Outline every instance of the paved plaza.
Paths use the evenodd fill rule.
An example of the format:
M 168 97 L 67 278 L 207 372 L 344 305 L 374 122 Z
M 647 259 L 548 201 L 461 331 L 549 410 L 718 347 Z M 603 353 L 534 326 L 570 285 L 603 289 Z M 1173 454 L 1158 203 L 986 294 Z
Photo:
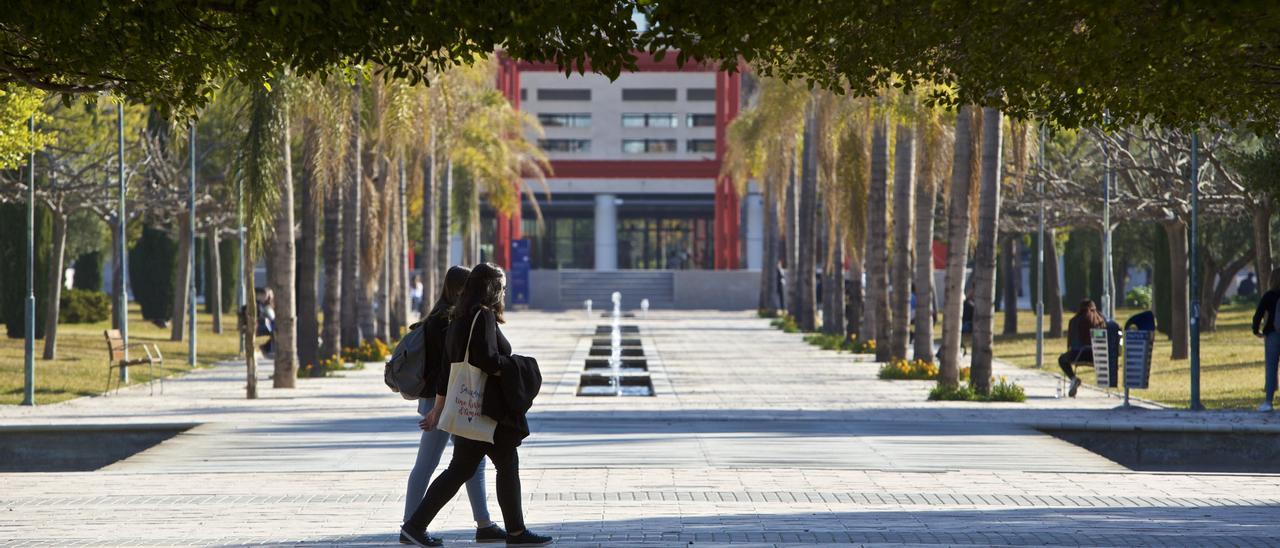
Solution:
M 1280 544 L 1280 475 L 1137 472 L 1036 429 L 1068 426 L 1123 430 L 1137 428 L 1280 432 L 1280 419 L 1255 413 L 1115 410 L 1120 400 L 1088 388 L 1076 399 L 1055 398 L 1056 380 L 1050 374 L 998 364 L 995 372 L 1027 388 L 1025 404 L 926 403 L 930 381 L 877 381 L 877 364 L 813 347 L 746 312 L 658 312 L 627 322 L 639 325 L 658 396 L 650 398 L 581 398 L 574 393 L 595 325 L 608 321 L 576 313 L 510 312 L 504 329 L 517 352 L 539 358 L 545 386 L 529 418 L 534 432 L 520 450 L 525 510 L 530 529 L 557 537 L 560 545 L 963 545 L 1260 546 Z M 135 386 L 113 395 L 32 408 L 0 407 L 0 429 L 173 424 L 196 426 L 159 445 L 95 472 L 0 473 L 0 545 L 394 545 L 404 502 L 404 486 L 417 446 L 415 405 L 386 390 L 378 366 L 337 377 L 300 380 L 297 390 L 272 390 L 263 366 L 259 400 L 243 400 L 243 364 L 227 363 L 166 382 L 163 396 Z M 470 509 L 461 494 L 431 527 L 450 544 L 470 543 Z M 502 522 L 491 488 L 490 511 Z

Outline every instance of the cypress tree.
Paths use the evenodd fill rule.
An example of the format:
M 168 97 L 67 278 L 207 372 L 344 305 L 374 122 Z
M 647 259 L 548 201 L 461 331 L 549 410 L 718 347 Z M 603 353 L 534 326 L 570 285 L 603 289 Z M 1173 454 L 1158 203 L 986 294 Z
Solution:
M 103 291 L 102 253 L 98 251 L 92 251 L 81 255 L 75 262 L 75 270 L 73 281 L 74 288 L 95 291 Z
M 165 232 L 145 225 L 141 237 L 129 253 L 129 282 L 135 299 L 140 305 L 143 318 L 150 321 L 165 322 L 171 319 L 174 287 L 173 273 L 176 263 L 177 244 Z
M 1152 307 L 1156 316 L 1157 330 L 1167 335 L 1172 321 L 1172 291 L 1171 269 L 1168 236 L 1165 230 L 1159 223 L 1151 224 L 1154 232 L 1153 245 Z
M 27 207 L 25 203 L 0 204 L 0 316 L 5 324 L 7 337 L 20 339 L 25 337 L 26 270 Z M 45 207 L 37 207 L 35 213 L 35 278 L 34 288 L 36 303 L 35 338 L 43 338 L 44 334 L 49 255 L 52 244 L 52 216 Z

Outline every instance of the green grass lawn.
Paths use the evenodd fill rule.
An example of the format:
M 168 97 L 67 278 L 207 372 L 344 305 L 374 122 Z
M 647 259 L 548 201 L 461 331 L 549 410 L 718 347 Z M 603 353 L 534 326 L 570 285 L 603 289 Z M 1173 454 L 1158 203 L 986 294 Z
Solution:
M 1224 305 L 1217 322 L 1217 331 L 1201 333 L 1201 400 L 1207 408 L 1255 408 L 1262 401 L 1264 380 L 1262 340 L 1252 335 L 1250 328 L 1253 305 Z M 1166 336 L 1157 334 L 1149 389 L 1131 391 L 1136 396 L 1175 406 L 1187 407 L 1190 397 L 1190 360 L 1170 360 L 1171 347 Z M 1035 315 L 1028 311 L 1019 311 L 1019 335 L 996 335 L 993 353 L 999 358 L 1020 366 L 1035 367 Z M 1066 349 L 1064 339 L 1046 339 L 1044 353 L 1045 371 L 1060 373 L 1056 357 Z M 1138 311 L 1122 309 L 1116 312 L 1120 323 Z M 1092 382 L 1092 372 L 1086 368 L 1082 376 L 1086 383 Z M 997 312 L 996 329 L 1002 329 L 1003 315 Z M 1064 319 L 1064 329 L 1069 318 L 1068 314 Z
M 57 360 L 42 360 L 43 340 L 36 340 L 36 404 L 45 404 L 101 393 L 106 386 L 107 348 L 103 331 L 109 329 L 110 321 L 91 324 L 59 324 Z M 156 376 L 168 376 L 187 371 L 188 341 L 169 341 L 170 330 L 142 320 L 139 307 L 135 304 L 130 307 L 130 343 L 158 344 L 164 356 L 164 365 L 155 369 Z M 198 365 L 205 365 L 237 356 L 238 346 L 234 314 L 223 314 L 223 334 L 212 334 L 212 316 L 201 312 L 197 323 Z M 24 386 L 23 364 L 24 360 L 23 339 L 0 338 L 0 404 L 20 404 L 22 399 Z M 130 384 L 150 381 L 147 365 L 130 367 Z M 141 349 L 131 349 L 130 356 L 141 355 Z

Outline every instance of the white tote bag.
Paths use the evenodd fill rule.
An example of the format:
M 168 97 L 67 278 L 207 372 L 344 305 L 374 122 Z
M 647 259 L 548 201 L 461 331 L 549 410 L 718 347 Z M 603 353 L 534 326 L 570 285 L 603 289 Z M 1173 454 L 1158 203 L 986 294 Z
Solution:
M 470 329 L 463 361 L 451 363 L 447 392 L 447 398 L 438 423 L 438 429 L 472 440 L 493 443 L 493 438 L 497 423 L 494 419 L 481 415 L 484 391 L 489 375 L 469 363 L 469 349 L 476 322 L 481 314 L 477 313 L 473 319 Z

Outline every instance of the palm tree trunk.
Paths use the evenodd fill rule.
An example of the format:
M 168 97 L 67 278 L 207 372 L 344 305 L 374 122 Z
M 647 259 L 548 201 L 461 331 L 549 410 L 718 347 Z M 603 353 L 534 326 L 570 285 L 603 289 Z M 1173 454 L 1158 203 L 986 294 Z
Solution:
M 894 356 L 891 347 L 891 311 L 888 300 L 888 259 L 887 252 L 888 222 L 887 217 L 888 199 L 887 194 L 889 158 L 888 133 L 888 123 L 884 115 L 879 115 L 874 123 L 871 149 L 871 173 L 867 207 L 868 229 L 867 252 L 867 315 L 864 319 L 872 333 L 872 338 L 877 341 L 876 361 L 887 362 Z
M 831 249 L 830 283 L 824 289 L 824 294 L 830 302 L 829 316 L 824 317 L 824 330 L 830 335 L 848 335 L 842 332 L 845 326 L 845 310 L 846 302 L 844 286 L 845 287 L 843 241 L 839 236 L 840 232 L 836 230 L 836 241 Z
M 342 224 L 344 186 L 337 184 L 330 184 L 323 199 L 324 223 L 324 241 L 323 245 L 324 263 L 324 285 L 322 343 L 319 357 L 323 359 L 331 358 L 339 354 L 340 350 L 342 291 L 344 285 Z M 320 373 L 313 369 L 313 374 Z
M 1004 306 L 1003 315 L 1004 320 L 1002 333 L 1006 335 L 1015 335 L 1018 331 L 1017 291 L 1018 279 L 1020 275 L 1019 246 L 1020 234 L 1011 234 L 1004 237 L 1003 253 L 1000 262 L 1002 271 L 1001 276 Z
M 916 169 L 915 151 L 916 146 L 913 128 L 906 124 L 899 124 L 896 131 L 893 216 L 894 246 L 892 262 L 892 330 L 890 351 L 893 358 L 906 359 L 910 336 L 910 299 L 912 290 L 910 281 L 914 270 L 914 247 L 912 238 L 913 226 L 914 192 Z
M 178 250 L 175 256 L 176 268 L 174 274 L 174 286 L 170 341 L 180 341 L 184 340 L 187 294 L 191 277 L 189 255 L 192 251 L 190 247 L 190 232 L 192 228 L 188 221 L 188 216 L 184 213 L 179 221 L 179 233 Z
M 242 343 L 245 350 L 246 372 L 246 399 L 257 399 L 257 393 L 257 347 L 256 343 L 257 309 L 253 302 L 246 302 L 243 311 L 243 320 L 240 324 Z M 241 281 L 244 294 L 250 296 L 254 296 L 254 275 L 255 261 L 250 255 L 242 256 L 242 272 Z
M 206 275 L 208 290 L 206 297 L 207 307 L 212 315 L 212 332 L 216 334 L 223 334 L 222 282 L 221 267 L 220 238 L 218 227 L 211 224 L 208 229 L 206 240 L 207 259 L 206 264 Z
M 799 253 L 798 262 L 798 278 L 795 284 L 798 291 L 796 324 L 802 332 L 813 332 L 816 327 L 816 294 L 815 289 L 816 267 L 816 206 L 817 174 L 816 157 L 816 122 L 813 104 L 807 108 L 802 145 L 802 167 L 799 193 L 798 242 Z
M 914 359 L 933 363 L 934 357 L 933 343 L 934 299 L 933 258 L 932 254 L 934 213 L 936 205 L 936 183 L 933 178 L 937 139 L 928 135 L 922 124 L 920 135 L 923 146 L 920 152 L 920 166 L 917 184 L 915 210 L 915 245 L 914 292 L 916 304 L 915 325 L 915 336 L 913 352 Z
M 1257 278 L 1261 283 L 1267 283 L 1272 269 L 1272 242 L 1270 226 L 1273 213 L 1273 205 L 1269 197 L 1265 197 L 1252 207 L 1252 220 L 1255 255 L 1254 261 Z
M 1000 206 L 1000 192 L 1002 157 L 1002 114 L 997 108 L 983 108 L 981 189 L 979 200 L 978 236 L 975 248 L 974 269 L 974 288 L 975 292 L 973 357 L 971 367 L 971 383 L 978 394 L 989 394 L 991 384 L 996 254 L 998 222 Z
M 60 310 L 60 297 L 63 284 L 64 270 L 64 259 L 67 235 L 67 215 L 58 209 L 50 208 L 53 215 L 53 223 L 54 227 L 53 241 L 54 247 L 50 262 L 47 278 L 48 288 L 46 295 L 46 320 L 44 344 L 42 357 L 46 360 L 55 360 L 57 341 L 57 329 Z
M 865 332 L 867 326 L 863 322 L 864 302 L 863 283 L 864 271 L 862 258 L 856 254 L 851 254 L 849 275 L 850 287 L 847 302 L 846 318 L 847 322 L 847 337 L 856 336 L 859 341 L 864 341 L 869 337 Z
M 397 294 L 396 309 L 399 320 L 399 325 L 407 328 L 411 314 L 411 301 L 409 295 L 410 274 L 409 269 L 409 256 L 411 249 L 408 237 L 407 214 L 406 200 L 407 176 L 405 163 L 402 157 L 398 162 L 398 178 L 399 185 L 397 193 L 396 217 L 398 245 L 395 249 L 397 266 Z M 400 329 L 396 329 L 395 334 L 399 339 Z
M 424 289 L 422 301 L 419 312 L 421 318 L 425 319 L 430 308 L 430 296 L 434 294 L 437 283 L 437 242 L 436 235 L 439 224 L 438 219 L 437 187 L 434 166 L 435 134 L 432 130 L 428 152 L 423 155 L 422 176 L 422 228 L 423 226 L 421 277 Z
M 340 348 L 353 347 L 360 345 L 361 337 L 357 315 L 360 287 L 360 246 L 362 242 L 362 190 L 363 186 L 361 132 L 361 96 L 360 85 L 358 81 L 352 89 L 348 154 L 346 168 L 346 195 L 343 205 L 342 270 L 340 316 L 341 321 Z
M 943 344 L 940 368 L 940 384 L 954 386 L 959 384 L 959 365 L 962 331 L 962 319 L 965 288 L 965 267 L 969 243 L 971 194 L 974 174 L 974 129 L 975 107 L 965 105 L 960 110 L 956 120 L 953 164 L 948 201 L 947 267 L 945 279 L 943 317 Z
M 1186 225 L 1179 220 L 1169 222 L 1162 223 L 1168 237 L 1170 266 L 1171 323 L 1169 332 L 1171 349 L 1171 359 L 1179 360 L 1189 358 L 1189 329 L 1188 240 Z
M 453 188 L 453 176 L 454 168 L 452 159 L 448 158 L 445 162 L 441 192 L 439 196 L 439 205 L 437 210 L 439 215 L 439 230 L 437 236 L 437 251 L 436 277 L 438 285 L 442 283 L 450 263 L 450 238 L 452 233 L 451 218 L 451 204 Z
M 799 314 L 798 304 L 799 300 L 798 281 L 801 277 L 799 266 L 798 220 L 799 214 L 799 204 L 798 181 L 795 175 L 795 160 L 796 152 L 794 147 L 789 151 L 788 166 L 788 180 L 786 192 L 786 233 L 785 242 L 787 283 L 785 288 L 786 292 L 786 307 L 788 315 L 795 319 Z
M 299 191 L 301 204 L 300 211 L 302 216 L 297 254 L 297 353 L 299 367 L 308 372 L 319 362 L 319 325 L 317 296 L 318 226 L 319 209 L 316 202 L 319 196 L 315 176 L 318 129 L 312 121 L 306 120 L 302 145 L 303 167 L 300 178 Z
M 778 307 L 776 291 L 778 280 L 777 235 L 777 223 L 776 204 L 772 203 L 771 192 L 765 189 L 762 193 L 765 198 L 763 208 L 764 217 L 763 222 L 763 253 L 758 300 L 758 310 L 770 313 L 777 311 Z M 767 181 L 763 186 L 768 186 Z
M 273 339 L 274 361 L 273 388 L 295 388 L 299 358 L 297 353 L 296 268 L 296 257 L 294 219 L 294 206 L 290 130 L 288 106 L 284 104 L 280 114 L 283 120 L 281 142 L 282 176 L 278 184 L 280 201 L 276 218 L 273 253 L 270 259 L 273 265 L 273 275 L 275 318 L 275 331 Z
M 1063 325 L 1063 309 L 1058 264 L 1058 257 L 1056 247 L 1056 229 L 1049 228 L 1045 229 L 1044 249 L 1044 296 L 1045 310 L 1051 320 L 1047 338 L 1061 338 Z

